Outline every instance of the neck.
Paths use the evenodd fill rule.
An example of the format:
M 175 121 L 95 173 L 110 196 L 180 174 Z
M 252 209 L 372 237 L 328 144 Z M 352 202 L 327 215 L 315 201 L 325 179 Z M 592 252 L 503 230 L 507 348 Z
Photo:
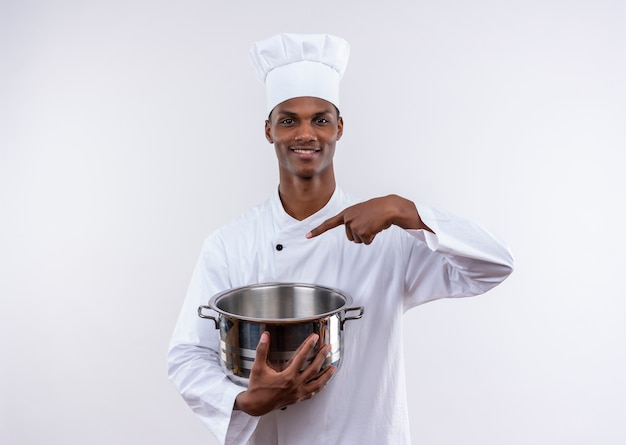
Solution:
M 294 218 L 301 221 L 307 218 L 322 209 L 328 202 L 334 193 L 336 184 L 333 176 L 331 180 L 320 181 L 319 178 L 304 179 L 291 177 L 289 178 L 281 178 L 279 186 L 279 194 L 283 207 L 288 214 Z

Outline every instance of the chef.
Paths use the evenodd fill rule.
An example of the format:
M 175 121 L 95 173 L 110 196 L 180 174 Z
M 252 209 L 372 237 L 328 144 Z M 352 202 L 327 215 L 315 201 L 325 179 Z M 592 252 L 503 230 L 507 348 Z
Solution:
M 187 403 L 221 444 L 410 444 L 404 368 L 403 312 L 435 299 L 465 297 L 484 293 L 504 280 L 512 272 L 513 258 L 505 245 L 481 227 L 441 210 L 393 194 L 359 202 L 336 185 L 333 161 L 336 146 L 345 128 L 340 110 L 339 85 L 348 61 L 349 44 L 337 36 L 318 34 L 280 34 L 254 44 L 251 50 L 252 67 L 266 88 L 268 118 L 265 123 L 265 139 L 274 146 L 278 162 L 279 183 L 275 193 L 267 200 L 209 236 L 203 246 L 171 342 L 168 355 L 169 377 Z M 304 342 L 290 367 L 278 373 L 265 363 L 271 339 L 267 333 L 261 336 L 247 389 L 232 382 L 219 365 L 219 331 L 197 316 L 197 309 L 217 293 L 232 288 L 265 282 L 289 282 L 310 283 L 339 289 L 352 296 L 354 306 L 364 306 L 365 316 L 345 329 L 341 368 L 320 368 L 328 351 L 322 347 L 310 365 L 300 373 L 300 369 L 318 337 L 314 334 Z

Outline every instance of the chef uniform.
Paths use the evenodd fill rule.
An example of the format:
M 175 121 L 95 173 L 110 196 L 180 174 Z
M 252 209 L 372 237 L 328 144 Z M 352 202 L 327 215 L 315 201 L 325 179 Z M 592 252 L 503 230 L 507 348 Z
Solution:
M 420 304 L 442 298 L 474 296 L 487 291 L 505 279 L 512 271 L 513 260 L 506 246 L 479 226 L 428 206 L 417 204 L 421 220 L 434 231 L 407 230 L 394 226 L 378 234 L 371 245 L 348 242 L 344 228 L 338 227 L 310 240 L 304 237 L 309 231 L 358 201 L 337 187 L 329 202 L 320 211 L 299 222 L 285 212 L 277 190 L 269 199 L 211 235 L 204 244 L 168 351 L 169 376 L 184 399 L 221 444 L 390 444 L 410 444 L 405 382 L 402 325 L 404 311 Z M 217 293 L 231 288 L 264 282 L 289 282 L 310 283 L 338 289 L 353 297 L 353 306 L 365 307 L 363 318 L 345 323 L 341 366 L 323 390 L 310 399 L 257 418 L 233 409 L 235 398 L 244 388 L 231 382 L 219 365 L 219 333 L 212 322 L 198 318 L 197 309 Z M 266 85 L 269 112 L 277 104 L 292 97 L 307 96 L 320 97 L 338 106 L 338 85 L 346 65 L 349 49 L 344 39 L 325 35 L 282 34 L 255 44 L 252 49 L 253 66 Z

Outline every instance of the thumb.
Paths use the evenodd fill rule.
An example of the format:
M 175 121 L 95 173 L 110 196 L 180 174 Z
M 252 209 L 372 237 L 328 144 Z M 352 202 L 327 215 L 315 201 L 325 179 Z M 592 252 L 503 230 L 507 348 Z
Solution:
M 267 362 L 269 350 L 269 344 L 270 338 L 269 334 L 266 330 L 261 336 L 259 342 L 257 346 L 256 353 L 255 363 L 260 363 L 264 364 Z
M 306 238 L 309 239 L 317 236 L 329 230 L 344 224 L 344 211 L 329 219 L 328 219 L 318 226 L 306 234 Z

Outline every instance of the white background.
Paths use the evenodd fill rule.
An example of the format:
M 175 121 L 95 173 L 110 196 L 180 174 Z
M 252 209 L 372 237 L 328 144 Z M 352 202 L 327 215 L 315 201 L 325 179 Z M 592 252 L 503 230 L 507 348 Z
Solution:
M 353 51 L 341 91 L 346 134 L 338 146 L 336 169 L 339 185 L 364 199 L 393 192 L 470 217 L 507 240 L 516 255 L 516 271 L 504 284 L 484 296 L 460 301 L 440 301 L 416 308 L 404 316 L 413 440 L 420 445 L 621 444 L 626 442 L 625 266 L 624 153 L 626 134 L 626 3 L 600 0 L 430 1 L 241 2 L 117 0 L 83 1 L 0 1 L 0 443 L 10 445 L 69 444 L 212 444 L 211 438 L 166 379 L 166 348 L 202 242 L 209 233 L 268 196 L 277 186 L 276 158 L 263 136 L 264 91 L 251 72 L 247 52 L 253 41 L 281 32 L 332 32 L 349 40 Z

